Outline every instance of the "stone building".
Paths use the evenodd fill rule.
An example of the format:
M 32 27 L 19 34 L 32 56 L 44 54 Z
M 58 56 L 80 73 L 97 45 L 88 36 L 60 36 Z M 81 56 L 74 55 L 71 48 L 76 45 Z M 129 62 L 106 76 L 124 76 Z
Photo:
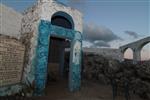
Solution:
M 63 78 L 64 66 L 64 55 L 65 48 L 70 48 L 70 58 L 69 62 L 68 82 L 68 86 L 70 91 L 74 91 L 79 90 L 81 83 L 81 78 L 80 74 L 81 70 L 80 65 L 81 67 L 82 44 L 82 32 L 83 34 L 82 25 L 82 14 L 77 10 L 69 7 L 63 4 L 53 0 L 39 0 L 35 5 L 28 9 L 22 14 L 20 14 L 3 6 L 3 9 L 1 6 L 2 16 L 4 12 L 7 17 L 2 17 L 5 21 L 1 20 L 1 26 L 3 26 L 3 23 L 6 23 L 5 28 L 0 34 L 7 36 L 5 37 L 11 36 L 15 38 L 18 38 L 18 42 L 22 43 L 22 46 L 25 46 L 24 53 L 24 62 L 23 66 L 23 70 L 21 75 L 21 81 L 14 82 L 14 84 L 7 85 L 1 86 L 2 79 L 0 85 L 0 95 L 10 95 L 19 92 L 23 88 L 22 84 L 30 85 L 34 85 L 34 95 L 41 95 L 45 89 L 47 78 L 53 69 L 57 74 L 56 77 Z M 8 12 L 15 12 L 14 16 Z M 15 20 L 7 22 L 11 18 Z M 1 64 L 0 67 L 5 67 L 4 64 Z M 8 29 L 13 29 L 10 33 Z M 5 47 L 0 46 L 0 50 Z M 0 76 L 3 77 L 3 76 L 0 72 Z M 4 59 L 3 55 L 1 59 Z M 9 65 L 8 67 L 14 67 Z M 3 60 L 0 61 L 3 63 Z M 10 15 L 8 18 L 8 14 Z M 16 27 L 13 26 L 16 25 Z M 0 55 L 1 56 L 3 52 Z M 10 74 L 12 73 L 7 73 Z

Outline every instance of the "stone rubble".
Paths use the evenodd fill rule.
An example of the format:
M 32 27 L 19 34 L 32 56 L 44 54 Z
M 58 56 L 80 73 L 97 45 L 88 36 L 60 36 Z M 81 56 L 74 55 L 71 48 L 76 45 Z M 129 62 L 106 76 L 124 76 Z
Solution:
M 130 92 L 138 95 L 143 98 L 147 100 L 150 100 L 150 61 L 145 62 L 141 62 L 135 65 L 131 63 L 127 62 L 120 62 L 116 60 L 112 59 L 111 60 L 107 58 L 100 55 L 95 54 L 91 53 L 84 53 L 83 60 L 83 78 L 90 80 L 97 81 L 101 84 L 107 85 L 111 84 L 111 80 L 115 80 L 119 88 L 124 88 L 124 84 L 127 83 L 128 83 L 129 89 Z

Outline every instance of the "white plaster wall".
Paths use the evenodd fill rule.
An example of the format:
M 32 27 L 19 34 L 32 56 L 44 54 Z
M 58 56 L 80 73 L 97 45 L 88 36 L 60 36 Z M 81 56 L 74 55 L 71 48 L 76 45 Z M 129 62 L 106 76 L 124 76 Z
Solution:
M 23 16 L 19 13 L 12 9 L 2 4 L 0 4 L 0 34 L 11 36 L 17 38 L 21 37 L 20 36 L 21 24 L 21 20 Z
M 35 5 L 28 9 L 24 12 L 21 26 L 22 27 L 21 30 L 21 39 L 24 44 L 25 44 L 26 48 L 25 62 L 23 76 L 23 82 L 28 84 L 29 81 L 31 85 L 32 84 L 35 78 L 35 70 L 34 66 L 35 62 L 36 50 L 37 43 L 38 33 L 38 28 L 40 19 L 39 15 L 41 11 L 40 10 L 40 6 L 36 4 Z
M 42 19 L 46 20 L 51 21 L 51 16 L 52 18 L 53 14 L 59 11 L 65 12 L 65 13 L 69 14 L 72 18 L 74 22 L 74 28 L 77 32 L 78 31 L 82 33 L 83 32 L 83 28 L 82 15 L 79 11 L 70 7 L 65 6 L 62 4 L 60 4 L 52 0 L 41 0 L 41 11 L 40 15 L 41 19 Z
M 122 54 L 120 50 L 119 49 L 105 48 L 83 48 L 83 52 L 90 52 L 102 55 L 103 56 L 109 58 L 107 59 L 111 58 L 109 59 L 115 59 L 121 61 L 122 61 Z
M 16 38 L 20 38 L 21 35 L 21 39 L 20 40 L 25 44 L 26 48 L 25 62 L 24 69 L 23 78 L 23 82 L 27 83 L 26 79 L 31 85 L 34 80 L 35 72 L 34 63 L 35 65 L 35 59 L 38 34 L 38 26 L 41 19 L 51 21 L 51 18 L 54 13 L 58 11 L 62 11 L 68 13 L 73 19 L 75 25 L 75 30 L 81 32 L 82 34 L 82 14 L 78 11 L 69 7 L 64 6 L 61 4 L 57 4 L 56 2 L 52 2 L 52 0 L 39 0 L 38 3 L 31 8 L 29 9 L 22 15 L 19 13 L 18 13 L 12 9 L 1 4 L 0 5 L 0 34 L 8 35 Z M 5 88 L 4 89 L 0 89 L 0 93 L 2 91 L 7 91 Z M 11 95 L 12 91 L 8 91 Z M 18 87 L 17 89 L 19 89 Z M 3 92 L 5 93 L 7 92 Z M 50 2 L 47 2 L 48 1 Z
M 75 30 L 81 32 L 82 34 L 82 14 L 78 11 L 69 7 L 66 7 L 61 4 L 56 3 L 51 0 L 39 0 L 34 6 L 26 10 L 24 13 L 22 21 L 21 35 L 23 42 L 26 46 L 26 55 L 25 57 L 26 61 L 24 69 L 23 78 L 23 80 L 26 84 L 27 80 L 26 82 L 27 79 L 30 83 L 34 82 L 35 74 L 35 70 L 34 66 L 35 62 L 36 49 L 37 43 L 38 33 L 38 29 L 39 23 L 41 19 L 49 21 L 51 21 L 51 18 L 54 13 L 58 11 L 62 11 L 71 15 L 74 21 Z

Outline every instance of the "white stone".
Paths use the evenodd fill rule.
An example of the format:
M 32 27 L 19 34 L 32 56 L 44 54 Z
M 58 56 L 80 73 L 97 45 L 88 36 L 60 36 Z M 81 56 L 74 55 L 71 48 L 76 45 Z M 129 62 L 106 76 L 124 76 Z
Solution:
M 5 6 L 6 5 L 0 4 L 0 20 L 1 18 L 0 23 L 0 34 L 2 34 L 10 36 L 17 38 L 21 37 L 20 36 L 21 26 L 21 21 L 23 16 L 21 14 L 10 8 Z
M 48 3 L 46 2 L 44 3 L 43 3 L 39 6 L 41 7 L 40 10 L 41 8 L 40 17 L 41 19 L 51 21 L 51 19 L 54 13 L 55 14 L 57 12 L 61 11 L 66 13 L 72 17 L 74 24 L 74 30 L 78 31 L 82 33 L 83 31 L 83 26 L 82 17 L 82 13 L 81 13 L 77 10 L 70 7 L 65 6 L 56 2 L 52 2 Z

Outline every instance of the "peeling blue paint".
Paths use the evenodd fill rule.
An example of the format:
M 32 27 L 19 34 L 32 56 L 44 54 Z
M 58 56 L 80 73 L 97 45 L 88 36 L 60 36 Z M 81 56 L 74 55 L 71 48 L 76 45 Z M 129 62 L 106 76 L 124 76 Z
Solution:
M 79 32 L 72 30 L 67 29 L 60 27 L 51 25 L 51 22 L 43 20 L 42 19 L 39 25 L 39 30 L 38 39 L 38 43 L 36 51 L 36 55 L 35 74 L 35 87 L 36 87 L 35 91 L 35 95 L 42 95 L 44 92 L 47 76 L 47 68 L 48 56 L 49 42 L 50 36 L 56 36 L 66 38 L 71 40 L 71 53 L 70 60 L 69 83 L 69 87 L 70 91 L 75 91 L 80 89 L 81 81 L 81 75 L 80 77 L 81 71 L 81 60 L 82 42 L 82 34 Z M 75 50 L 74 49 L 75 45 L 78 41 L 80 44 L 79 52 L 77 52 L 79 56 L 73 56 L 75 52 L 74 52 Z M 74 59 L 79 59 L 79 63 L 74 62 Z M 74 58 L 77 57 L 79 58 Z
M 70 91 L 76 91 L 80 89 L 81 81 L 81 53 L 82 49 L 79 49 L 81 50 L 77 53 L 79 53 L 79 57 L 78 55 L 77 58 L 72 57 L 74 56 L 74 47 L 77 42 L 80 42 L 80 47 L 82 48 L 82 42 L 78 40 L 76 40 L 76 38 L 72 41 L 71 48 L 70 64 L 69 79 L 69 87 Z M 79 62 L 75 60 L 74 62 L 74 59 L 78 59 L 79 61 Z

